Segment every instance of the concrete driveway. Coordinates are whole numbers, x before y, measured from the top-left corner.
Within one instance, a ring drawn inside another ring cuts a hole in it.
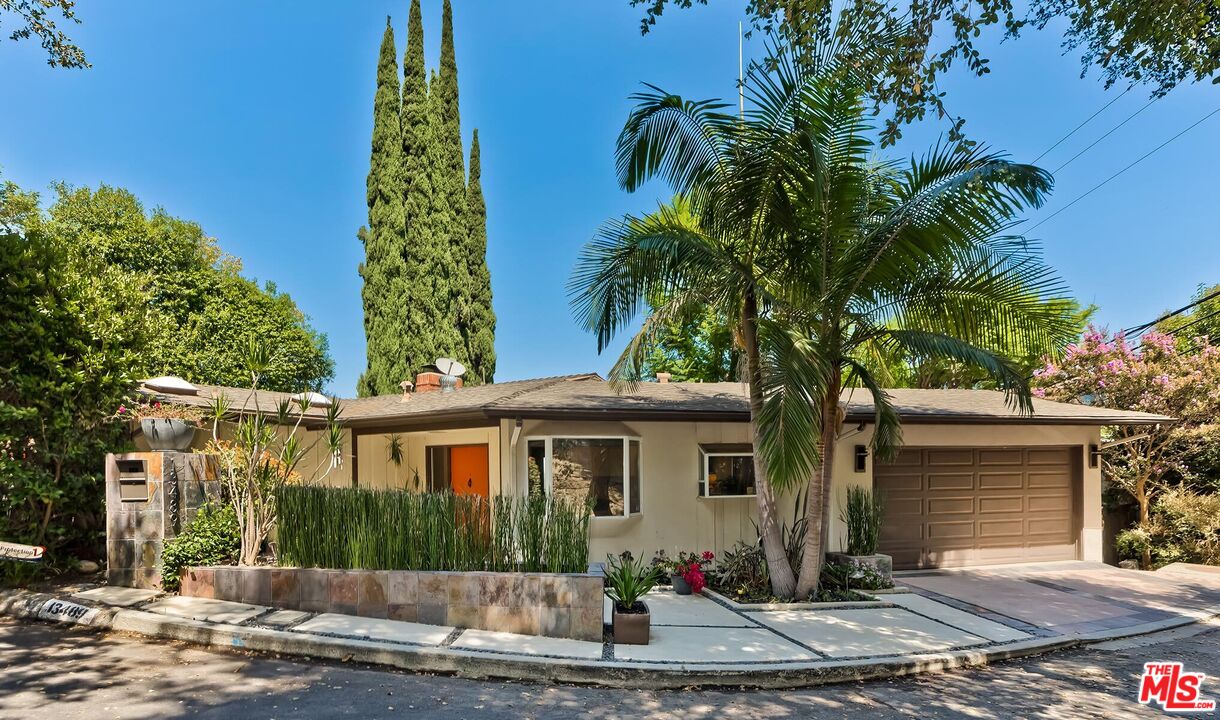
[[[895,580],[918,593],[1003,624],[1040,636],[1089,634],[1182,618],[1199,619],[1214,614],[1220,604],[1220,569],[1176,564],[1154,572],[1125,570],[1098,563],[1058,562],[932,571],[898,573]]]

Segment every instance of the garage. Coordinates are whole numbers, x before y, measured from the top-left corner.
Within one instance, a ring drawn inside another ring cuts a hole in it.
[[[892,555],[895,569],[955,567],[1021,562],[1077,559],[1079,493],[1083,447],[904,448],[893,462],[874,466],[874,484],[886,507],[879,552]]]

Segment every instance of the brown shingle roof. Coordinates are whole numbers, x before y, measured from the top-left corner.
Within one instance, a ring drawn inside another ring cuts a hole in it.
[[[386,395],[342,401],[342,418],[349,427],[421,427],[449,423],[491,424],[501,418],[566,418],[570,419],[748,421],[747,387],[740,383],[639,383],[632,392],[618,393],[595,373],[541,378],[461,388],[451,392],[417,393],[404,402],[400,395]],[[1115,425],[1119,424],[1154,424],[1173,420],[1165,416],[1034,399],[1034,414],[1026,415],[1011,407],[1003,392],[962,389],[892,389],[887,391],[904,422]],[[849,422],[871,421],[874,407],[869,392],[852,388],[843,392]],[[238,407],[249,398],[248,390],[201,385],[199,396],[160,396],[168,400],[206,406],[214,393],[225,392]],[[260,406],[270,409],[289,394],[258,391]],[[320,408],[310,408],[308,419],[320,419],[325,415]]]

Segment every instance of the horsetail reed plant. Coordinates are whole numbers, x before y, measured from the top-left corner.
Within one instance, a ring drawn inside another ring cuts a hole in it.
[[[339,569],[480,570],[535,572],[585,572],[588,565],[590,507],[544,496],[483,498],[479,496],[293,485],[280,490],[279,561],[282,565]]]
[[[840,516],[847,526],[847,544],[846,551],[848,555],[862,556],[871,555],[877,552],[884,511],[882,499],[866,489],[858,486],[848,488],[846,504]]]

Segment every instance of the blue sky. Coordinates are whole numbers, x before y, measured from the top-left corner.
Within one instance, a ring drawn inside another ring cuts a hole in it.
[[[57,180],[90,187],[102,182],[129,188],[146,203],[197,221],[258,280],[275,280],[329,337],[338,368],[332,391],[350,396],[364,363],[356,230],[366,219],[364,198],[376,56],[386,14],[393,15],[401,55],[408,5],[407,1],[162,3],[114,0],[79,6],[84,25],[70,30],[95,67],[85,72],[50,69],[36,44],[0,42],[5,108],[0,114],[0,166],[5,177],[33,190]],[[627,98],[644,80],[695,98],[736,96],[737,28],[745,1],[720,0],[711,7],[670,13],[648,37],[638,33],[639,12],[623,0],[572,3],[455,1],[455,29],[464,138],[478,126],[481,140],[501,380],[608,368],[613,356],[597,356],[593,339],[574,326],[563,288],[580,246],[612,215],[649,209],[667,193],[658,186],[630,195],[618,190],[613,173],[613,142],[631,105]],[[1220,255],[1214,251],[1220,206],[1214,199],[1220,158],[1218,115],[1033,232],[1081,302],[1099,304],[1099,320],[1115,329],[1137,324],[1186,301],[1198,284],[1220,282]],[[971,136],[1029,161],[1120,92],[1104,91],[1094,75],[1080,80],[1077,57],[1061,55],[1058,34],[1047,30],[1013,42],[987,41],[994,71],[982,80],[956,72],[947,84],[952,111],[966,115]],[[1179,87],[1056,175],[1057,188],[1046,209],[1030,215],[1033,224],[1220,105],[1215,86]],[[1138,87],[1040,162],[1052,170],[1148,101]],[[945,126],[931,122],[910,129],[894,153],[909,155],[934,142]],[[440,0],[426,0],[424,10],[427,61],[434,66],[439,52]]]

